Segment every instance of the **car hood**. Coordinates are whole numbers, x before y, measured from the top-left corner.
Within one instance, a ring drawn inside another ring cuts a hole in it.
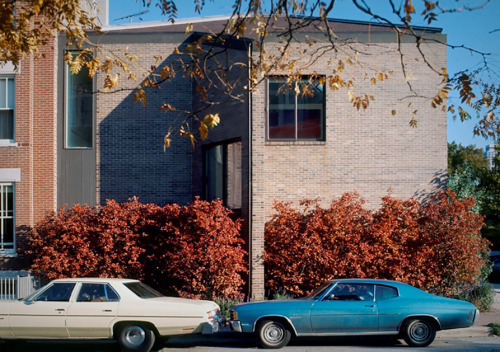
[[[281,307],[287,307],[291,305],[297,305],[306,304],[310,305],[313,300],[305,298],[297,298],[299,299],[276,300],[245,303],[244,303],[231,306],[231,309],[241,310],[241,309],[245,310],[262,309],[273,308],[275,309]]]

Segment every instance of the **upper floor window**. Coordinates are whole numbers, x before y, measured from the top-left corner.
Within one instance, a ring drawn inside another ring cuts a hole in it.
[[[92,148],[93,144],[93,99],[92,95],[93,87],[93,80],[86,68],[82,67],[78,73],[74,74],[71,71],[69,65],[66,64],[66,88],[65,95],[66,107],[65,130],[65,144],[66,148]]]
[[[15,249],[15,237],[14,208],[15,210],[14,201],[14,183],[0,183],[0,254],[12,254]]]
[[[268,139],[274,139],[297,140],[324,140],[325,98],[324,85],[321,83],[305,79],[289,84],[285,79],[277,78],[270,78],[268,82]]]
[[[0,76],[0,140],[5,140],[14,141],[14,130],[15,122],[14,118],[15,100],[15,82],[14,77],[10,76]]]

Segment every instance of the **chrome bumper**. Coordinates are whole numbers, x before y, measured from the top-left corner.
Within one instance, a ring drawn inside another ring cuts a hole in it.
[[[239,320],[231,320],[230,323],[231,329],[237,332],[242,332],[242,328],[241,323]]]
[[[217,322],[212,323],[208,322],[205,322],[203,326],[202,334],[206,335],[209,334],[214,334],[218,332],[220,324]]]

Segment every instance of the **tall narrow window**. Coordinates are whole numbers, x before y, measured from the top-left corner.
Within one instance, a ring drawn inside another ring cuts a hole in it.
[[[0,76],[0,140],[5,140],[14,141],[14,128],[15,122],[14,118],[15,98],[15,82],[13,77],[5,77]]]
[[[241,209],[242,205],[242,162],[241,147],[242,145],[240,141],[216,145],[205,150],[205,167],[204,171],[205,189],[205,199],[210,200],[221,199],[228,208],[235,209]]]
[[[87,69],[83,68],[76,74],[72,74],[68,64],[66,66],[66,78],[67,82],[66,91],[66,109],[65,132],[65,142],[67,148],[92,148],[93,144],[93,99],[92,97],[93,81]]]
[[[268,93],[269,114],[268,117],[268,139],[274,139],[303,140],[323,140],[324,136],[325,102],[324,85],[320,83],[304,79],[293,83],[291,85],[287,84],[285,79],[274,78],[269,80]]]
[[[15,242],[14,215],[14,183],[0,183],[0,253],[10,253],[14,251],[15,247]]]
[[[210,200],[220,199],[224,200],[224,150],[223,145],[217,145],[206,150],[205,155],[205,199]]]

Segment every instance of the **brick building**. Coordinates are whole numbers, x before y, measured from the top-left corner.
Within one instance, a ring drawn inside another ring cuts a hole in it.
[[[2,184],[15,186],[16,226],[30,225],[46,211],[65,204],[79,203],[98,204],[112,198],[122,202],[135,195],[144,203],[188,203],[197,196],[207,199],[220,198],[244,220],[244,232],[250,255],[250,295],[261,296],[264,291],[264,270],[261,258],[264,251],[264,224],[272,214],[273,200],[294,201],[320,197],[326,203],[348,191],[358,191],[371,207],[376,207],[389,188],[395,197],[425,196],[441,185],[435,181],[447,171],[446,113],[439,109],[432,109],[428,101],[414,102],[410,107],[406,98],[407,84],[401,73],[401,52],[407,58],[405,70],[411,73],[410,83],[423,95],[434,95],[441,81],[420,58],[414,41],[404,37],[399,48],[393,28],[354,21],[332,21],[336,34],[354,40],[350,45],[361,53],[360,63],[345,68],[351,77],[357,77],[355,89],[375,97],[368,110],[356,110],[347,97],[347,90],[333,91],[326,84],[317,83],[313,98],[301,98],[278,92],[283,72],[271,72],[252,95],[243,89],[248,80],[249,55],[256,58],[257,54],[252,38],[242,39],[228,46],[225,65],[233,68],[228,72],[242,98],[210,107],[205,107],[192,79],[178,75],[160,90],[148,91],[148,107],[133,102],[132,90],[138,83],[124,82],[117,93],[81,94],[83,87],[102,87],[104,76],[89,79],[83,72],[80,76],[71,75],[62,60],[66,49],[61,39],[54,57],[57,71],[47,72],[55,89],[42,88],[44,104],[33,104],[35,110],[50,107],[53,114],[33,112],[31,125],[25,127],[34,134],[24,142],[19,108],[26,108],[20,94],[16,94],[16,146],[0,147],[1,167]],[[224,22],[220,17],[193,22],[193,33],[185,34],[186,23],[107,27],[99,41],[105,48],[118,52],[122,50],[137,57],[137,67],[155,66],[154,57],[164,57],[158,66],[177,65],[180,57],[175,48],[191,43],[199,35],[220,28]],[[209,133],[209,138],[192,150],[188,141],[176,139],[169,150],[163,151],[163,138],[176,113],[167,114],[157,109],[167,98],[178,109],[218,112],[222,118],[221,125]],[[423,41],[421,46],[428,60],[440,67],[446,67],[446,47],[434,41]],[[331,60],[337,62],[341,57],[326,55],[303,71],[304,79],[313,74],[327,77],[333,70]],[[388,82],[372,86],[366,76],[370,70],[393,72]],[[426,28],[425,35],[444,43],[445,38],[438,29]],[[418,108],[419,128],[410,128],[408,122]],[[280,43],[271,39],[266,45],[266,50],[278,50]],[[28,205],[39,210],[28,218],[23,209]],[[213,100],[224,99],[221,93],[209,91]],[[296,53],[306,43],[294,42]],[[14,166],[25,157],[27,167]],[[9,157],[10,163],[5,163],[4,154],[16,152]],[[245,66],[231,65],[241,61]]]

